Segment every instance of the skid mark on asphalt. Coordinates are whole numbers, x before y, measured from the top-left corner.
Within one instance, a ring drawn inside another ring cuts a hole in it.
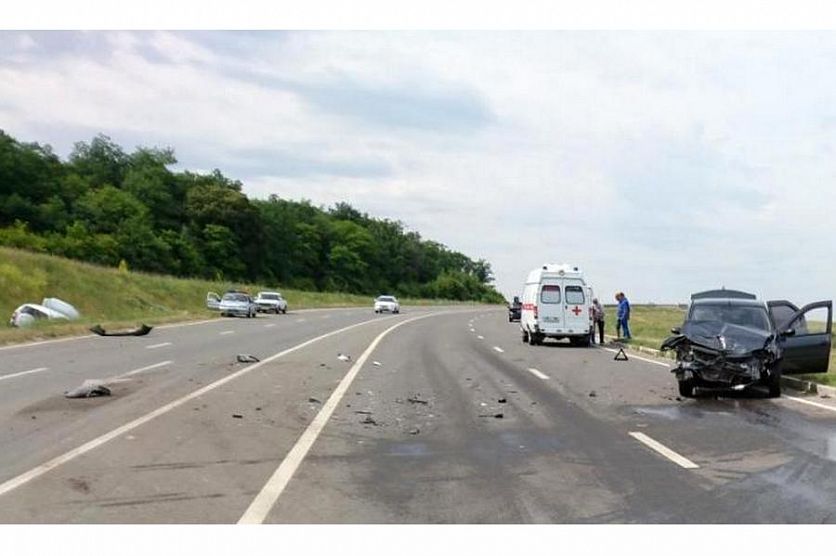
[[[669,460],[686,469],[698,469],[698,465],[643,433],[639,432],[629,432],[628,434],[635,439],[653,450]]]

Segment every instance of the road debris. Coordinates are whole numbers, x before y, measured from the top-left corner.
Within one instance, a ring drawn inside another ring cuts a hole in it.
[[[369,415],[368,415],[361,421],[361,425],[362,424],[377,426],[380,425]]]
[[[111,396],[111,390],[100,380],[85,380],[82,385],[72,390],[68,391],[64,394],[66,398],[85,398],[105,396]]]
[[[251,354],[237,354],[237,361],[241,363],[253,363],[258,362],[261,360],[255,356]]]
[[[340,353],[339,353],[337,357],[337,359],[344,362],[348,362],[351,361],[351,357],[352,356]]]
[[[505,398],[499,398],[497,401],[498,403],[503,404],[507,403],[507,399]]]
[[[593,390],[589,392],[588,396],[591,397],[596,397],[597,395],[596,391],[594,390]]]
[[[372,363],[373,365],[379,367],[383,365],[381,363],[377,361],[373,361]]]
[[[88,330],[100,336],[143,336],[148,334],[153,328],[153,327],[142,324],[137,328],[130,330],[121,330],[113,332],[107,332],[100,324],[96,324]]]
[[[412,435],[416,435],[420,434],[420,430],[418,427],[414,427],[408,431],[408,434]]]
[[[308,402],[310,403],[321,404],[322,402],[318,399],[314,397],[309,397]]]
[[[367,410],[355,410],[354,413],[359,414],[370,415],[374,412]]]
[[[243,417],[243,415],[241,414],[232,414],[232,418],[238,419],[242,419]]]
[[[407,401],[413,404],[419,404],[426,405],[430,402],[427,400],[420,399],[418,395],[416,395],[407,399]]]
[[[505,418],[503,413],[496,413],[494,414],[480,414],[479,417],[485,417],[490,418],[501,419]]]

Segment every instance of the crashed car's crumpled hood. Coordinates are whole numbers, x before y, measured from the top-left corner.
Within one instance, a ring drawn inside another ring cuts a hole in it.
[[[662,350],[671,349],[683,342],[701,346],[721,352],[731,356],[745,356],[755,351],[765,349],[774,336],[768,331],[716,321],[693,321],[684,323],[680,334],[667,338],[662,346]]]

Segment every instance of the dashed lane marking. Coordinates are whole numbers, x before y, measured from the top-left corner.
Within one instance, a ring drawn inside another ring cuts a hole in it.
[[[550,377],[537,369],[533,368],[529,368],[526,370],[532,374],[537,377],[543,380],[548,380]]]
[[[2,376],[0,376],[0,380],[4,380],[41,372],[46,371],[50,368],[47,367],[43,367],[25,371],[24,371]]]
[[[234,334],[235,331],[231,330],[227,330],[219,333],[219,335],[225,335]]]
[[[158,368],[168,365],[174,362],[170,360],[165,361],[151,365],[133,370],[126,373],[121,376],[129,376],[133,375]]]
[[[696,469],[700,467],[698,465],[643,433],[639,432],[629,432],[629,435],[676,464],[686,469]]]
[[[146,345],[146,349],[155,349],[159,348],[173,345],[172,342],[164,342],[162,343],[155,344],[147,346]]]

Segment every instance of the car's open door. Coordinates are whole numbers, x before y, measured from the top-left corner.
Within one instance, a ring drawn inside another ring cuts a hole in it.
[[[768,309],[774,323],[776,330],[780,330],[788,324],[790,320],[799,310],[797,306],[791,302],[786,300],[774,300],[767,302]]]
[[[826,373],[828,368],[832,339],[832,301],[822,301],[809,304],[796,311],[784,324],[779,326],[778,332],[781,336],[783,345],[783,356],[782,373],[789,374]]]
[[[208,292],[206,298],[206,305],[208,309],[218,310],[220,305],[221,298],[217,293],[213,292]]]

